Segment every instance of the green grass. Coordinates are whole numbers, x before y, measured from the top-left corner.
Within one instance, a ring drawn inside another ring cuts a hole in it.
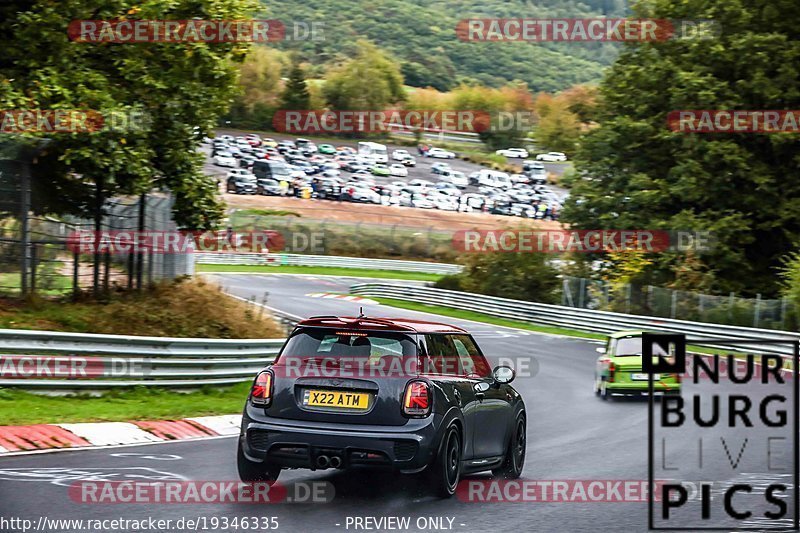
[[[49,272],[47,273],[41,273],[37,277],[36,283],[37,287],[37,293],[44,296],[49,296],[60,295],[68,293],[72,290],[72,281],[71,277]],[[17,294],[21,288],[21,274],[17,272],[15,273],[0,273],[0,292]],[[29,277],[28,284],[32,283]]]
[[[276,209],[257,209],[243,209],[237,210],[237,214],[248,216],[276,216],[280,217],[284,216],[291,217],[297,217],[299,218],[303,216],[296,212],[292,211]]]
[[[199,272],[232,272],[255,273],[284,273],[318,275],[346,276],[355,277],[410,280],[433,281],[440,279],[443,275],[427,273],[384,270],[362,269],[334,267],[286,266],[252,265],[220,265],[198,264],[195,269]]]
[[[0,425],[23,425],[39,423],[56,423],[176,419],[188,417],[239,413],[248,394],[249,382],[223,388],[206,389],[184,394],[162,390],[139,388],[122,391],[111,391],[101,397],[79,396],[44,396],[11,389],[0,389]]]
[[[543,333],[570,336],[593,339],[606,339],[605,335],[552,326],[532,324],[525,322],[501,318],[481,313],[442,306],[424,304],[396,299],[369,297],[385,305],[406,309],[437,314],[450,317],[474,321]]]

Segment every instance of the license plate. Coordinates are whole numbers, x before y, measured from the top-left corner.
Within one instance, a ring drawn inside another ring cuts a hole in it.
[[[635,373],[631,375],[632,380],[641,381],[645,381],[649,379],[649,378],[648,374],[644,373]],[[653,374],[653,378],[655,382],[656,381],[660,380],[660,374]]]
[[[303,405],[315,407],[324,407],[354,409],[367,409],[369,404],[369,393],[357,393],[334,391],[312,390],[307,390],[304,392]]]

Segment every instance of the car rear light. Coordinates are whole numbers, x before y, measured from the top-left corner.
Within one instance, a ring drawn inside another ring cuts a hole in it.
[[[608,368],[609,375],[608,380],[608,382],[614,382],[615,372],[615,366],[613,362],[610,362]]]
[[[423,381],[413,381],[407,384],[404,395],[403,406],[403,411],[404,415],[412,417],[423,417],[428,415],[431,411],[432,401],[429,385]]]
[[[273,390],[273,376],[271,372],[267,371],[260,372],[252,385],[250,399],[252,405],[259,407],[268,407],[271,402],[271,398]]]

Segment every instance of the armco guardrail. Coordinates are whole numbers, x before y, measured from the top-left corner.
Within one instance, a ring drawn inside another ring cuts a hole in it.
[[[196,263],[203,264],[240,265],[309,266],[336,267],[381,270],[390,270],[439,274],[452,274],[460,272],[463,268],[459,265],[418,261],[360,258],[333,256],[293,254],[269,254],[249,253],[245,254],[225,253],[198,253],[196,257]]]
[[[18,330],[0,330],[0,387],[52,389],[104,389],[137,386],[151,386],[175,388],[191,388],[206,385],[227,385],[251,380],[259,370],[274,359],[283,343],[283,339],[226,340],[125,336]],[[67,371],[52,375],[57,366]]]
[[[684,334],[697,345],[731,349],[724,343],[728,340],[753,340],[752,344],[742,344],[743,348],[754,353],[792,355],[792,347],[788,344],[771,345],[759,342],[780,339],[794,342],[800,340],[800,333],[686,321],[543,304],[476,294],[403,284],[381,283],[363,283],[352,286],[350,292],[355,295],[401,299],[426,304],[444,306],[483,313],[488,315],[538,324],[557,326],[586,332],[607,333],[623,330],[640,330]]]

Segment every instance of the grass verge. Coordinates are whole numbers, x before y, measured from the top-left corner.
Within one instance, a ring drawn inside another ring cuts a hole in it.
[[[244,302],[226,296],[215,286],[202,280],[183,280],[160,284],[141,292],[126,292],[112,293],[106,301],[78,301],[33,299],[28,301],[12,300],[0,300],[0,328],[107,334],[151,336],[243,339],[252,338],[278,338],[284,335],[283,329],[268,316]]]
[[[181,393],[143,388],[107,392],[102,397],[78,396],[44,396],[11,389],[0,389],[0,425],[22,425],[42,423],[57,423],[178,419],[188,417],[240,413],[249,389],[249,382],[223,388],[204,389],[189,393]]]
[[[435,281],[444,276],[438,274],[385,270],[361,269],[337,267],[278,266],[260,265],[216,265],[200,264],[195,267],[198,272],[231,272],[254,273],[283,273],[317,275],[325,275],[406,280]]]

